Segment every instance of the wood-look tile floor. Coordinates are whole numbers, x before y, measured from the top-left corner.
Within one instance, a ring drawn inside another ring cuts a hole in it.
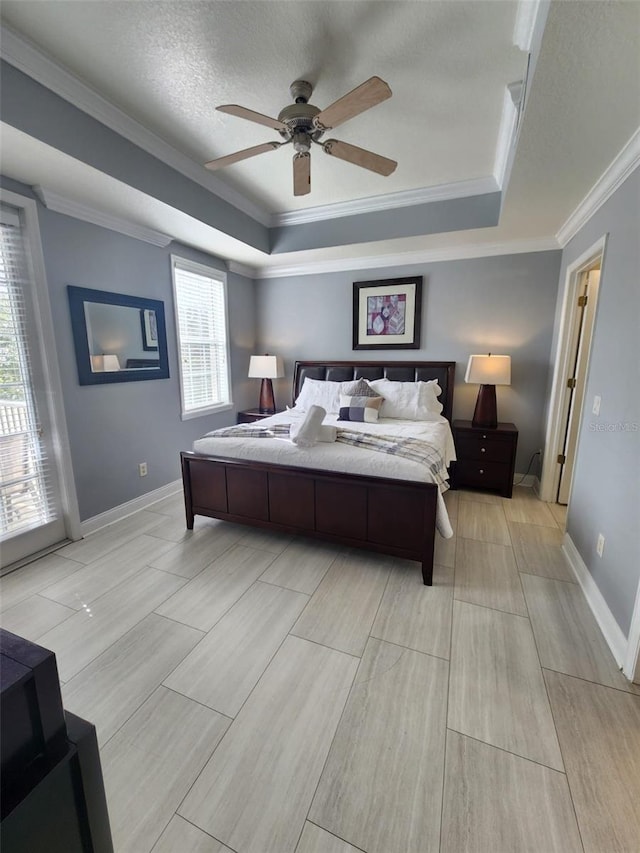
[[[17,571],[0,580],[1,625],[56,652],[66,708],[96,724],[116,853],[520,853],[632,853],[640,837],[640,687],[628,683],[618,671],[561,550],[565,511],[539,503],[528,489],[516,489],[513,502],[475,492],[449,493],[446,498],[456,536],[437,542],[434,587],[423,587],[417,563],[252,530],[209,519],[197,519],[194,532],[185,532],[181,497],[170,498]]]

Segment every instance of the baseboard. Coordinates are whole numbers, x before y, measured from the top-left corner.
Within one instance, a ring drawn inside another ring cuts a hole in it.
[[[623,667],[627,653],[628,641],[620,628],[576,547],[569,535],[565,533],[563,541],[563,550],[568,560],[586,599],[618,666]]]
[[[153,504],[182,490],[182,480],[176,480],[157,489],[147,493],[98,515],[82,521],[80,526],[82,535],[84,537],[98,530],[123,519],[140,510],[147,509]]]

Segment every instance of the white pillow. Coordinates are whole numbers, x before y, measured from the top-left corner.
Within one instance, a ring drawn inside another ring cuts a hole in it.
[[[429,420],[440,415],[443,407],[436,398],[441,392],[436,380],[413,382],[398,382],[386,379],[370,380],[369,385],[377,393],[384,398],[379,417],[412,420]]]
[[[443,405],[437,399],[443,391],[436,380],[430,380],[425,382],[421,381],[418,384],[421,390],[421,404],[425,406],[430,413],[440,415],[443,409]]]
[[[300,393],[296,399],[294,407],[295,411],[307,412],[314,405],[321,406],[328,413],[338,413],[340,408],[340,396],[344,394],[352,396],[358,394],[358,386],[365,380],[352,380],[343,382],[319,380],[305,377]]]

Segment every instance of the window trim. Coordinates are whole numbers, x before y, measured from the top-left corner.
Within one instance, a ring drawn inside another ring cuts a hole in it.
[[[194,261],[177,255],[170,254],[174,317],[177,340],[177,352],[179,375],[181,420],[188,420],[228,411],[234,409],[233,396],[233,388],[231,378],[230,334],[227,277],[226,271]],[[226,358],[229,399],[223,402],[193,410],[185,411],[184,396],[184,381],[182,365],[182,343],[178,313],[178,303],[175,272],[177,267],[218,281],[223,285],[224,319],[226,334]]]

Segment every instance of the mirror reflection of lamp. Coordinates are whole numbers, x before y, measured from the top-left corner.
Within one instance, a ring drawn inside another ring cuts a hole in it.
[[[511,360],[510,356],[490,354],[470,355],[465,376],[465,383],[479,383],[480,385],[472,422],[472,427],[489,429],[498,427],[495,385],[511,385]]]
[[[259,408],[260,413],[265,414],[274,414],[276,410],[275,401],[272,383],[272,378],[279,378],[284,376],[282,361],[279,357],[266,354],[262,356],[251,356],[248,377],[262,379],[260,395]]]
[[[92,372],[112,372],[121,370],[117,355],[113,354],[105,354],[101,355],[90,355]]]

